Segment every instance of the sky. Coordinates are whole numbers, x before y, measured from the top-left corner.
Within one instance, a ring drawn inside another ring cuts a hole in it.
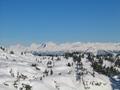
[[[15,43],[29,44],[33,42],[39,43],[42,42],[46,42],[51,41],[60,43],[63,42],[92,42],[119,42],[120,40],[120,0],[0,0],[0,44],[17,44]]]

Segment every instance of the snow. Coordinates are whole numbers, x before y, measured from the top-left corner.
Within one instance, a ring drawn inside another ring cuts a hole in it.
[[[82,58],[83,67],[88,73],[82,77],[81,81],[76,81],[75,76],[75,69],[74,71],[75,66],[71,67],[67,66],[67,63],[72,63],[74,59],[70,58],[67,61],[63,56],[59,56],[60,60],[57,61],[57,57],[55,57],[53,58],[53,62],[54,64],[52,69],[53,71],[53,75],[51,75],[45,76],[43,72],[47,69],[48,70],[52,70],[48,68],[47,67],[46,63],[49,61],[51,61],[51,57],[49,56],[35,56],[30,53],[31,51],[35,51],[39,52],[44,51],[65,51],[63,52],[70,51],[84,51],[89,50],[87,51],[96,53],[99,49],[106,50],[120,50],[120,48],[119,44],[109,43],[79,43],[81,42],[74,43],[56,44],[51,42],[44,44],[43,44],[43,43],[39,45],[34,43],[29,47],[25,47],[20,45],[14,46],[7,48],[7,51],[4,51],[0,50],[0,90],[19,90],[12,85],[14,84],[16,80],[18,84],[18,88],[22,87],[23,84],[30,85],[32,88],[32,90],[112,90],[111,82],[109,78],[106,76],[99,74],[96,71],[95,73],[95,77],[94,77],[90,74],[93,73],[93,69],[91,66],[91,62],[89,62],[86,58]],[[104,61],[104,65],[108,66],[106,67],[110,66],[111,63],[107,61]],[[23,55],[21,55],[21,52],[30,52]],[[8,52],[11,51],[11,50],[15,52],[13,55]],[[18,76],[22,76],[26,78],[25,79],[21,78],[18,79]],[[32,64],[36,64],[36,66],[32,66]],[[117,75],[116,77],[113,77],[118,80]],[[41,78],[42,76],[42,80],[40,80]],[[98,84],[100,85],[95,85]]]
[[[103,60],[103,66],[107,67],[111,67],[112,64],[113,63],[106,60]]]

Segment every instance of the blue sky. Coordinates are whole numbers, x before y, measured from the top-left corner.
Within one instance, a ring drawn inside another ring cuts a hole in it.
[[[77,41],[86,42],[119,42],[120,40],[120,0],[0,0],[0,43],[5,44],[11,44],[20,43],[29,44],[33,42],[37,42],[37,43],[50,41],[57,42],[73,42]]]

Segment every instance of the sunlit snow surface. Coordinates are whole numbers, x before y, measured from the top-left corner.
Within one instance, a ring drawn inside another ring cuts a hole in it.
[[[63,56],[59,56],[60,60],[57,60],[57,56],[53,58],[54,65],[52,69],[53,71],[53,75],[44,76],[44,73],[43,73],[47,67],[47,62],[51,60],[52,57],[48,56],[35,56],[30,53],[29,53],[22,55],[21,55],[18,53],[13,54],[13,55],[8,53],[1,50],[0,51],[0,90],[19,90],[20,86],[21,88],[23,83],[32,87],[31,90],[114,90],[120,90],[120,89],[116,88],[118,89],[112,88],[115,86],[111,83],[116,79],[115,84],[117,80],[117,76],[112,79],[108,78],[108,77],[101,74],[99,74],[96,72],[95,71],[95,76],[94,78],[91,74],[93,70],[92,66],[91,68],[91,64],[86,58],[82,58],[83,67],[89,72],[88,74],[84,75],[80,81],[76,81],[75,74],[75,65],[71,66],[73,67],[68,67],[67,64],[68,62],[72,63],[73,62],[72,58],[69,58],[67,61]],[[17,75],[19,74],[20,76],[21,74],[27,77],[28,78],[22,79],[20,79],[17,83],[17,88],[15,88],[14,84],[17,79]],[[37,65],[37,69],[33,66],[32,65],[32,64],[36,64]],[[36,46],[34,45],[30,47],[34,47],[36,50]],[[52,47],[55,45],[51,44],[51,48]],[[15,75],[13,77],[11,74],[11,73]],[[104,62],[105,65],[108,62]],[[97,85],[95,84],[99,84],[99,86]],[[67,43],[66,46],[67,48]],[[42,76],[42,81],[41,79]],[[58,48],[57,46],[56,48]],[[17,50],[16,51],[17,53]]]

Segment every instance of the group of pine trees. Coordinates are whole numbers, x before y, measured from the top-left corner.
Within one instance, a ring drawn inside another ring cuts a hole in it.
[[[114,67],[116,66],[119,67],[120,67],[120,59],[117,59],[115,63],[115,66],[114,66],[108,67],[104,66],[103,65],[104,60],[106,60],[112,63],[114,63],[115,59],[114,58],[111,54],[103,55],[97,55],[95,56],[94,54],[90,53],[75,52],[70,53],[67,53],[64,55],[67,60],[69,57],[72,57],[74,62],[77,62],[77,64],[80,63],[82,57],[83,59],[84,55],[86,55],[88,60],[92,63],[91,67],[92,66],[94,70],[95,71],[102,74],[109,76],[117,75],[120,74],[120,72]],[[78,67],[77,65],[76,67]]]
[[[95,61],[92,65],[93,69],[97,72],[108,76],[111,76],[120,74],[120,72],[112,66],[110,67],[106,67],[101,65],[103,64],[96,62]]]

